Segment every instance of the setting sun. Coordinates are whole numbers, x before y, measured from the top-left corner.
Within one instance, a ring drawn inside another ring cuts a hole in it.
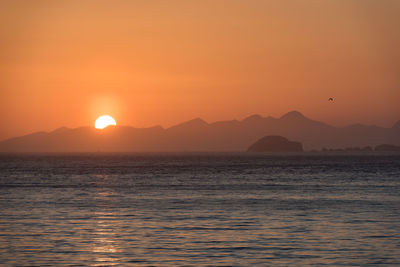
[[[100,129],[102,129],[110,125],[116,125],[116,123],[115,119],[108,115],[101,115],[95,122],[95,128]]]

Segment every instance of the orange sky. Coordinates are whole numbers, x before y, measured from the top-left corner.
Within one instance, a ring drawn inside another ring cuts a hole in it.
[[[96,117],[103,114],[110,114],[121,124],[142,127],[156,125],[167,126],[200,116],[207,121],[241,119],[251,114],[279,116],[291,110],[299,110],[307,116],[336,125],[343,125],[357,122],[389,126],[400,118],[400,0],[341,0],[213,1],[14,1],[0,1],[0,114],[1,118],[0,139],[41,130],[49,131],[62,126],[75,127],[93,124]],[[335,103],[327,102],[328,97],[335,97]]]

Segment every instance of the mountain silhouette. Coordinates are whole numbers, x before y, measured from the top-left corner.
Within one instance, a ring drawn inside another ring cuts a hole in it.
[[[286,120],[307,120],[307,118],[301,113],[297,111],[291,111],[287,113],[280,117],[282,118],[279,119]]]
[[[81,127],[73,129],[62,127],[51,132],[39,132],[9,139],[0,142],[0,152],[96,152],[100,151],[107,152],[168,152],[191,151],[246,151],[249,146],[264,136],[273,135],[279,135],[289,139],[301,142],[305,150],[320,149],[324,147],[333,148],[376,146],[382,144],[400,145],[400,121],[390,128],[357,124],[341,127],[335,127],[328,124],[310,119],[297,111],[291,111],[279,118],[269,117],[264,117],[258,114],[252,115],[242,120],[219,121],[210,123],[198,118],[184,122],[166,129],[159,126],[147,128],[137,128],[126,126],[109,126],[102,130],[91,127]]]

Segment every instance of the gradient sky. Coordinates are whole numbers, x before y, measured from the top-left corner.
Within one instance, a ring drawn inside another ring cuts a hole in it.
[[[279,116],[291,110],[299,110],[307,116],[336,125],[362,123],[390,126],[400,118],[400,0],[341,0],[211,1],[18,1],[0,1],[0,114],[1,118],[0,139],[42,130],[47,131],[63,126],[72,127],[91,125],[100,114],[111,114],[119,124],[142,127],[160,124],[164,127],[200,116],[210,122],[220,120],[241,119],[251,114]],[[334,103],[328,101],[329,96],[336,99]]]

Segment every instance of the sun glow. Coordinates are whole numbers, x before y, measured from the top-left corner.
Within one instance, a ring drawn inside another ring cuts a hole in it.
[[[102,129],[110,125],[116,125],[116,123],[115,119],[108,115],[101,115],[95,122],[95,128],[100,129]]]

